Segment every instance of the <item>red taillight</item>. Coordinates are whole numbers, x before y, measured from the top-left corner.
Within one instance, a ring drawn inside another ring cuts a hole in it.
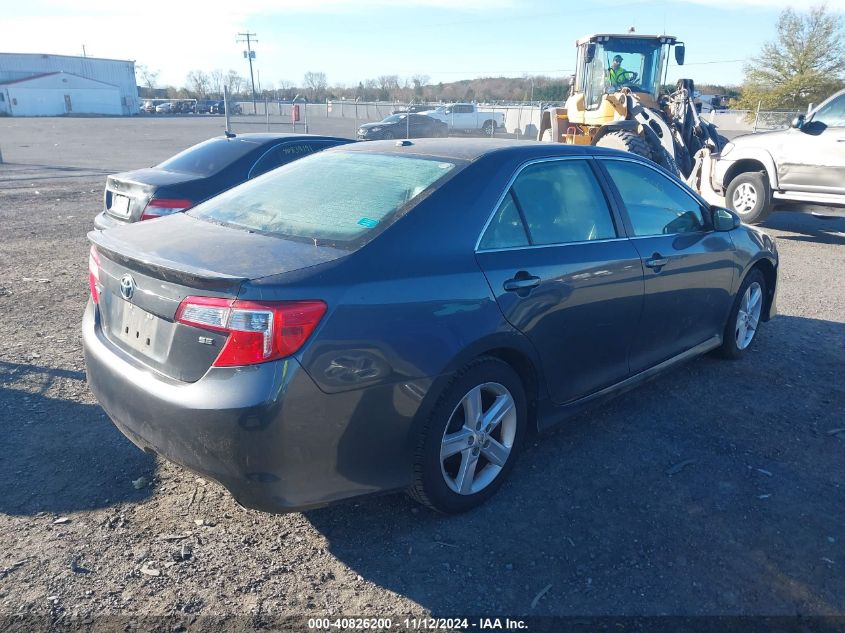
[[[174,319],[181,323],[229,334],[225,344],[213,366],[240,366],[265,362],[289,356],[297,352],[309,337],[325,313],[327,305],[321,301],[258,302],[206,297],[188,297],[181,302]]]
[[[184,211],[191,207],[194,203],[190,200],[186,199],[152,198],[147,205],[142,214],[141,220],[147,220]]]
[[[99,300],[99,289],[98,291],[99,278],[100,260],[96,248],[92,245],[89,252],[89,287],[92,299],[95,304],[98,304]]]

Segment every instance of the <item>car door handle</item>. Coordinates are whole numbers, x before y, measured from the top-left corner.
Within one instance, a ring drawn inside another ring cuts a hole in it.
[[[650,259],[646,260],[645,265],[650,268],[658,269],[661,268],[667,264],[669,260],[656,252]]]
[[[540,278],[535,276],[520,276],[505,281],[503,286],[506,291],[518,291],[533,288],[540,284]]]

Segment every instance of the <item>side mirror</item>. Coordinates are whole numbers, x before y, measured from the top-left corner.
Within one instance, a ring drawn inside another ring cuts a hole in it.
[[[741,225],[741,220],[739,216],[732,211],[721,207],[713,206],[711,207],[713,226],[715,231],[725,232],[733,230]]]
[[[590,64],[593,60],[595,56],[596,48],[596,43],[588,43],[585,50],[585,63]]]
[[[680,44],[676,44],[674,51],[676,63],[680,66],[684,64],[685,56],[685,47],[683,43],[678,43]]]
[[[796,129],[800,129],[803,127],[805,120],[805,115],[801,114],[792,119],[791,124],[790,122],[790,127]]]

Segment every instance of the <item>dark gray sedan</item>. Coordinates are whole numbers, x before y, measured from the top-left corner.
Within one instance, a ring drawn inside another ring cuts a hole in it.
[[[645,158],[602,148],[481,139],[432,140],[350,144],[307,156],[207,201],[184,214],[91,234],[90,299],[82,324],[89,385],[113,421],[134,443],[223,483],[244,506],[277,512],[313,507],[364,494],[403,489],[428,506],[447,513],[468,510],[490,497],[509,474],[528,428],[547,430],[581,409],[707,351],[738,359],[750,347],[761,323],[775,314],[778,262],[775,244],[765,233],[741,224],[733,212],[709,206],[684,185]]]
[[[306,155],[352,141],[348,139],[324,136],[283,133],[250,133],[215,137],[188,148],[155,166],[107,176],[104,194],[104,208],[94,219],[94,227],[101,230],[181,212],[232,187]]]

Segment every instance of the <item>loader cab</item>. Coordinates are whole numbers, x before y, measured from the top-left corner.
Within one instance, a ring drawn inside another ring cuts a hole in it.
[[[633,34],[620,35],[596,34],[577,40],[578,51],[574,92],[584,94],[584,104],[588,110],[598,108],[603,95],[617,92],[623,88],[628,88],[634,92],[650,96],[656,104],[660,95],[660,87],[665,77],[670,48],[675,47],[676,64],[683,64],[684,46],[671,36],[648,36]],[[614,65],[614,58],[622,61]]]

